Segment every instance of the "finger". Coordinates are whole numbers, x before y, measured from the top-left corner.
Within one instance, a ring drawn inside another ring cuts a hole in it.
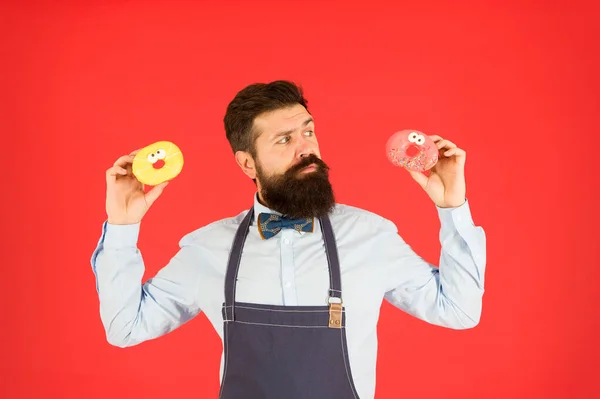
[[[133,156],[134,156],[142,149],[138,149],[134,151],[133,151],[128,155]]]
[[[116,178],[116,176],[121,175],[127,175],[127,170],[122,167],[118,166],[113,166],[106,171],[106,174],[108,178]]]
[[[145,196],[148,208],[150,206],[151,206],[162,193],[164,189],[169,183],[168,181],[155,186],[150,190],[146,194]]]
[[[134,155],[129,154],[131,155],[126,155],[122,156],[116,160],[113,166],[117,166],[124,167],[129,164],[133,162]]]
[[[106,170],[107,177],[108,176],[114,176],[121,175],[125,175],[127,174],[127,170],[121,167],[117,166],[114,166]]]
[[[433,141],[437,143],[439,141],[443,140],[443,138],[437,135],[429,135],[428,137],[432,139]]]
[[[466,157],[466,152],[463,150],[457,147],[453,148],[452,148],[444,152],[443,155],[447,157],[455,156],[460,157]]]
[[[422,188],[426,187],[428,181],[428,177],[422,173],[416,171],[408,170],[408,171],[411,176]]]
[[[453,142],[443,139],[445,140],[438,141],[436,144],[437,148],[440,149],[445,148],[450,149],[448,148],[453,148],[458,147]]]

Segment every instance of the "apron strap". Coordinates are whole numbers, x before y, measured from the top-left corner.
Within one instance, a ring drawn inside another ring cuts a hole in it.
[[[229,257],[225,280],[225,320],[234,320],[234,308],[236,288],[237,278],[243,248],[245,240],[249,231],[250,224],[254,214],[254,207],[251,207],[244,219],[242,221],[236,233]]]
[[[324,239],[330,277],[329,303],[341,303],[342,294],[341,287],[341,275],[337,247],[331,223],[328,216],[325,216],[319,219],[322,232]]]

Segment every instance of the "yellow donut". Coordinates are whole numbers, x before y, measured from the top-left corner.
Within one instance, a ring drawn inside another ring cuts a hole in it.
[[[172,180],[181,172],[184,162],[183,156],[181,151],[174,143],[167,141],[159,141],[143,148],[138,152],[134,158],[132,165],[132,174],[143,184],[151,186],[155,186],[166,181]]]

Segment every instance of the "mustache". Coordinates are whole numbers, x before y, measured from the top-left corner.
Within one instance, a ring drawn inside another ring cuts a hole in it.
[[[329,166],[323,161],[314,154],[310,154],[310,155],[301,159],[301,161],[289,168],[286,174],[293,175],[308,166],[314,164],[325,171],[329,171]]]

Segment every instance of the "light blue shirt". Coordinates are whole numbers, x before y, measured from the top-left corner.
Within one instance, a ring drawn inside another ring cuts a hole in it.
[[[377,341],[377,325],[380,308],[384,299],[411,315],[432,324],[455,329],[471,328],[477,325],[481,316],[486,258],[486,239],[484,230],[473,223],[468,201],[456,208],[437,208],[441,227],[439,237],[441,245],[439,268],[427,263],[401,238],[392,222],[374,213],[347,205],[337,204],[330,217],[338,248],[344,305],[346,309],[348,350],[352,375],[360,398],[369,399],[375,396]],[[221,307],[224,300],[224,280],[229,253],[238,227],[248,210],[237,215],[219,220],[185,235],[180,241],[180,249],[154,277],[143,283],[144,262],[137,246],[140,224],[116,225],[104,223],[101,238],[91,260],[96,279],[100,305],[100,314],[108,342],[119,347],[132,346],[171,332],[202,312],[207,317],[222,340],[223,330]],[[321,306],[327,304],[329,277],[323,239],[318,220],[312,234],[285,229],[271,239],[261,240],[256,223],[256,216],[262,212],[274,212],[259,204],[256,193],[254,197],[255,217],[244,247],[238,277],[236,301],[277,305],[302,305]],[[223,356],[221,362],[221,379],[223,370]]]

